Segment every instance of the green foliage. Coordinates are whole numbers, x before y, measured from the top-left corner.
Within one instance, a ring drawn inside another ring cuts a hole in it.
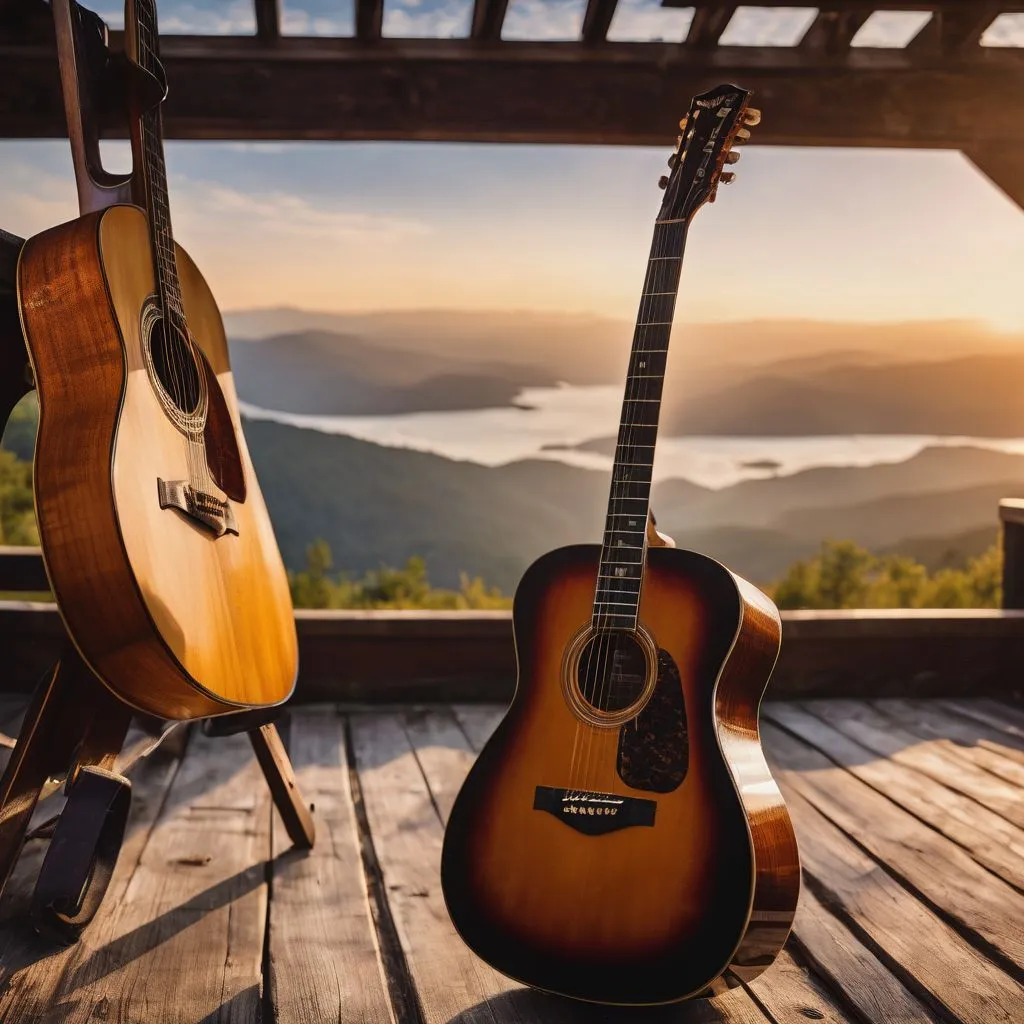
[[[0,425],[3,449],[13,453],[18,459],[31,463],[33,458],[35,439],[38,421],[38,406],[35,392],[30,392],[21,399],[12,412],[5,429]]]
[[[0,451],[0,545],[37,545],[39,541],[33,510],[32,474],[31,463],[19,460],[12,452]]]
[[[1001,548],[998,542],[978,557],[970,559],[964,569],[943,568],[931,574],[912,558],[900,555],[876,556],[850,541],[825,541],[815,558],[794,563],[783,578],[770,590],[778,607],[786,609],[919,608],[993,608],[1000,606],[1002,563]]]
[[[421,609],[444,610],[501,609],[511,607],[511,599],[503,596],[498,588],[488,588],[480,578],[461,574],[460,588],[456,591],[430,587],[425,560],[419,556],[410,557],[403,568],[382,567],[368,572],[354,580],[344,573],[334,577],[329,574],[333,561],[330,546],[323,540],[318,540],[306,548],[306,570],[288,573],[293,601],[296,607],[327,609],[353,608],[360,609]]]

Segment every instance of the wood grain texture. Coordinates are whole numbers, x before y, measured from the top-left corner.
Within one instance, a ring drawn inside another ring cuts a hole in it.
[[[1014,785],[944,751],[896,725],[893,721],[863,702],[841,700],[809,701],[805,706],[839,731],[860,743],[877,755],[920,772],[945,786],[971,798],[1019,827],[1024,829],[1024,810],[1019,791]]]
[[[829,912],[810,888],[805,886],[802,891],[793,931],[795,942],[805,960],[812,964],[817,974],[826,980],[833,990],[841,992],[846,1002],[854,1007],[863,1019],[874,1024],[933,1024],[941,1018],[909,992],[902,982],[839,919]],[[769,974],[763,982],[771,980]]]
[[[479,955],[512,977],[544,989],[607,1003],[670,1002],[704,990],[731,963],[749,979],[769,964],[784,942],[796,901],[800,873],[788,819],[774,811],[783,804],[757,746],[756,709],[777,651],[778,617],[740,597],[734,577],[716,563],[689,552],[664,548],[649,550],[640,620],[679,669],[685,698],[690,762],[683,784],[657,796],[655,827],[614,830],[595,839],[533,808],[536,785],[654,798],[654,793],[630,789],[617,774],[618,730],[592,726],[575,717],[562,693],[562,662],[569,641],[591,614],[598,550],[579,546],[550,553],[528,570],[517,592],[514,616],[520,672],[518,693],[505,720],[484,749],[457,800],[446,834],[442,881],[449,910],[463,938]],[[750,835],[786,832],[789,846],[774,859]],[[752,920],[751,944],[733,957]]]
[[[393,1017],[382,973],[363,871],[349,784],[343,720],[327,708],[292,713],[289,750],[301,790],[313,803],[320,839],[311,851],[293,849],[282,822],[274,817],[272,876],[273,897],[269,925],[268,989],[275,1020],[279,1024],[323,1024],[349,1020],[363,1024],[387,1024]]]
[[[480,1010],[477,1018],[464,1011],[506,991],[510,984],[485,964],[475,958],[460,942],[446,914],[438,879],[443,829],[422,773],[400,719],[382,714],[355,714],[350,719],[354,749],[361,790],[377,856],[386,884],[387,898],[419,1000],[419,1009],[426,1024],[447,1024],[451,1021],[488,1020],[487,1010]]]
[[[444,825],[452,799],[463,781],[472,756],[472,746],[450,711],[435,709],[419,709],[387,715],[389,744],[385,749],[401,749],[400,730],[411,747],[437,816]],[[503,1024],[623,1024],[621,1010],[562,1000],[521,986],[490,971],[460,941],[451,928],[447,940],[455,948],[434,947],[444,955],[474,961],[494,989],[477,1002],[465,1005],[454,1019],[461,1024],[482,1021]],[[744,990],[737,988],[709,1000],[701,999],[679,1006],[656,1008],[645,1013],[653,1020],[678,1024],[763,1024],[768,1019]],[[430,999],[426,1001],[420,980],[422,967],[410,959],[425,1018],[432,1021],[437,1002],[432,971],[426,976],[431,979]],[[436,893],[436,877],[433,892],[420,898],[429,908]],[[482,732],[490,733],[487,721],[478,715]],[[437,830],[427,814],[423,819],[431,833]],[[469,718],[482,709],[468,709]],[[445,1020],[442,1012],[436,1019]]]
[[[132,803],[123,846],[102,908],[77,945],[42,956],[38,945],[26,949],[24,920],[34,880],[48,845],[44,839],[29,842],[4,897],[3,915],[7,922],[0,932],[0,1019],[38,1024],[62,1024],[75,1014],[79,1020],[95,1019],[93,1012],[104,1007],[104,995],[79,991],[75,980],[113,937],[110,920],[125,896],[180,765],[180,760],[159,751],[141,764],[132,779]]]
[[[1016,922],[1024,919],[1024,896],[979,866],[964,850],[914,818],[817,751],[767,722],[763,733],[769,738],[772,760],[779,773],[780,782],[797,791],[846,834],[856,837],[859,844],[941,912],[957,922],[965,933],[973,933],[975,941],[988,947],[991,953],[1019,967],[1024,966],[1024,936]]]
[[[798,705],[778,703],[768,706],[767,719],[780,725],[917,818],[962,847],[979,863],[1019,890],[1024,890],[1024,831],[973,800],[940,784],[936,780],[895,762],[882,759]]]
[[[71,635],[86,660],[118,695],[142,710],[168,718],[200,717],[244,706],[279,703],[290,695],[296,675],[297,645],[286,577],[243,439],[220,316],[200,275],[179,249],[183,297],[192,332],[208,358],[230,408],[250,487],[246,501],[234,505],[240,535],[216,539],[175,512],[159,508],[155,481],[190,478],[188,448],[159,403],[145,367],[139,314],[154,285],[145,217],[138,209],[122,206],[77,220],[31,239],[24,248],[18,276],[22,315],[37,382],[41,413],[35,465],[36,508],[49,577]],[[65,329],[73,315],[76,331]]]
[[[919,997],[940,1009],[943,1015],[966,1024],[1012,1024],[1024,1016],[1024,990],[948,924],[924,906],[880,864],[860,849],[857,844],[820,813],[780,776],[781,784],[798,833],[804,870],[811,890],[876,957]],[[771,738],[766,740],[771,754]]]
[[[110,1020],[192,1024],[200,1020],[220,1024],[249,1024],[258,1019],[262,996],[262,963],[268,895],[265,866],[270,854],[270,800],[245,736],[211,738],[195,735],[126,890],[104,907],[104,919],[87,932],[90,952],[64,978],[46,1024],[91,1024],[106,1015]]]
[[[889,699],[872,702],[873,706],[905,728],[943,751],[984,769],[1020,787],[1024,787],[1024,751],[1002,742],[1002,737],[998,731],[979,724],[972,725],[956,718],[951,719],[938,708],[933,708],[922,702],[897,699]]]

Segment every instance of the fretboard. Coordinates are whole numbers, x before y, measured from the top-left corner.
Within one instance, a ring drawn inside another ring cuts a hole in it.
[[[174,250],[167,186],[167,176],[163,150],[161,109],[159,105],[141,115],[141,152],[145,181],[146,208],[150,227],[158,294],[162,310],[167,320],[180,330],[184,331],[184,312]],[[135,0],[139,65],[159,78],[159,50],[155,6],[151,0]]]
[[[646,532],[657,431],[668,348],[680,276],[687,221],[657,222],[631,351],[613,468],[609,502],[595,597],[593,620],[595,626],[636,628],[646,553]]]

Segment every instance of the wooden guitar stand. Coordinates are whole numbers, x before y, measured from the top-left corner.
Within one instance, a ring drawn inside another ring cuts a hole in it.
[[[62,812],[32,831],[31,836],[50,836],[50,845],[38,877],[31,905],[32,924],[44,935],[65,943],[74,942],[99,909],[122,843],[130,805],[131,784],[124,774],[141,758],[183,725],[141,716],[104,686],[82,659],[69,639],[58,661],[36,687],[10,759],[0,781],[0,894],[8,881],[29,832],[30,820],[39,801],[63,786],[67,801]],[[204,732],[217,737],[246,731],[289,836],[296,847],[311,848],[315,839],[311,813],[301,798],[287,754],[273,721],[281,711],[276,708],[228,715],[204,721]],[[0,434],[19,399],[32,389],[31,372],[21,333],[14,293],[14,268],[22,240],[0,230]],[[122,750],[133,716],[147,736],[128,750]]]

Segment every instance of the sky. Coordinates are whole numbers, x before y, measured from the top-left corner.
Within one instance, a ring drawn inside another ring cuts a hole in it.
[[[386,143],[167,143],[174,233],[204,271],[223,310],[286,305],[318,310],[521,309],[587,313],[633,319],[661,193],[656,189],[676,133],[669,125],[664,148]],[[1004,330],[1024,331],[1024,213],[957,152],[751,147],[744,148],[735,184],[720,189],[718,202],[699,211],[688,244],[678,316],[695,321],[775,317],[855,320],[978,319]],[[26,236],[77,215],[68,144],[56,141],[0,142],[0,226]],[[162,31],[252,31],[249,0],[160,0]],[[386,0],[384,33],[465,34],[452,0]],[[511,0],[505,33],[577,33],[583,0]],[[691,12],[663,10],[652,0],[625,0],[612,33],[683,38]],[[749,39],[789,46],[805,30],[809,11],[792,8],[786,16],[728,26],[738,46]],[[338,0],[285,0],[285,25],[294,31],[351,32],[351,18],[328,22]],[[868,45],[894,45],[922,22],[866,24]],[[988,29],[988,44],[1024,43],[1024,14],[1020,21]],[[104,146],[109,170],[129,163],[126,143]],[[97,0],[114,22],[114,0]]]

